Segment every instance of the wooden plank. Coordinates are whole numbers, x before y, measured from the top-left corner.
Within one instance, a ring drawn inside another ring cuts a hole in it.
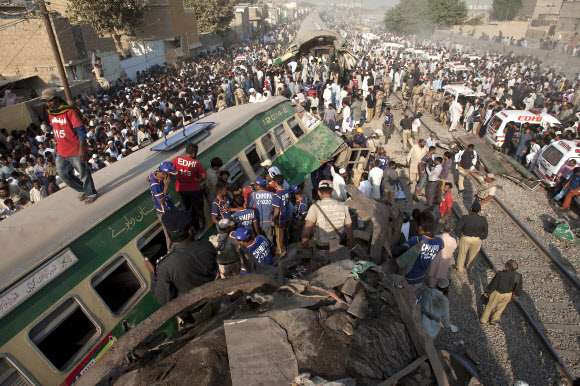
[[[298,363],[292,348],[286,337],[286,332],[276,323],[268,317],[255,318],[224,321],[224,326],[232,384],[234,386],[263,385],[275,385],[286,386],[290,384],[298,374]]]
[[[428,335],[421,321],[421,315],[419,306],[413,306],[407,286],[400,288],[391,280],[387,288],[389,288],[393,294],[398,307],[401,313],[401,317],[417,350],[418,355],[427,355],[437,382],[438,386],[448,386],[449,384],[446,374],[433,343],[431,339]]]
[[[407,366],[393,375],[386,380],[376,386],[390,386],[395,385],[396,382],[408,375],[417,369],[428,357],[427,355],[423,355],[417,359]]]

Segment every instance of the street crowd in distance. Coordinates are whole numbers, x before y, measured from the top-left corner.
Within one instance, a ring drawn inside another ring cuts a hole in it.
[[[216,155],[207,166],[196,161],[197,147],[190,145],[172,162],[164,162],[147,177],[165,235],[168,254],[156,261],[144,261],[151,273],[153,295],[162,304],[201,284],[275,264],[284,255],[290,242],[299,242],[303,248],[312,248],[318,259],[304,269],[313,270],[330,262],[330,246],[337,236],[340,242],[354,248],[353,229],[358,226],[345,204],[347,183],[356,185],[366,196],[396,206],[396,199],[404,197],[399,167],[385,149],[397,126],[401,131],[414,202],[419,203],[425,195],[426,206],[404,215],[403,237],[392,252],[406,281],[415,288],[422,306],[441,321],[423,320],[433,339],[441,326],[450,327],[445,294],[449,285],[448,272],[458,247],[457,271],[471,270],[488,228],[485,211],[496,190],[494,174],[479,175],[475,168],[479,157],[473,146],[454,154],[448,151],[436,156],[438,140],[422,127],[421,117],[428,113],[451,130],[483,135],[495,114],[514,109],[548,113],[559,119],[559,125],[509,127],[502,151],[513,156],[518,163],[532,170],[542,151],[551,143],[579,138],[580,77],[556,72],[531,58],[519,58],[489,52],[466,56],[461,47],[445,42],[417,41],[413,38],[383,33],[366,35],[325,16],[329,28],[342,34],[359,60],[353,69],[345,69],[330,59],[306,54],[276,68],[272,64],[292,38],[299,24],[284,25],[251,43],[233,43],[175,66],[159,66],[137,74],[135,79],[118,79],[96,93],[77,97],[70,107],[51,88],[43,91],[41,98],[46,101],[51,121],[31,126],[23,133],[4,128],[0,134],[1,162],[0,211],[5,218],[58,191],[60,182],[79,192],[78,199],[90,203],[99,197],[91,175],[168,133],[212,113],[243,103],[259,103],[278,94],[291,100],[322,121],[352,148],[370,149],[355,167],[336,168],[331,160],[305,178],[310,182],[304,186],[289,185],[278,169],[267,159],[262,163],[266,173],[247,186],[230,185],[228,170],[221,169],[226,161]],[[516,261],[509,260],[487,287],[488,304],[480,322],[495,324],[512,296],[519,296],[522,287]],[[572,197],[580,193],[580,170],[572,159],[559,170],[555,198],[568,208]],[[470,212],[455,227],[450,220],[454,188],[461,194],[465,178],[471,175],[481,183],[475,190]],[[459,84],[471,88],[479,96],[460,99],[444,93],[444,86]],[[404,118],[397,123],[389,106],[395,92],[403,96]],[[209,240],[202,238],[207,225],[203,213],[204,201],[211,209],[211,224],[218,233]],[[177,209],[168,188],[174,183],[182,205]],[[374,119],[382,123],[366,137],[365,130]],[[468,69],[460,72],[447,64],[460,62]],[[172,282],[175,271],[184,273],[179,282]],[[459,177],[456,184],[451,171],[456,167]],[[387,46],[388,41],[402,45],[396,49]],[[95,73],[101,73],[99,60],[95,61]]]

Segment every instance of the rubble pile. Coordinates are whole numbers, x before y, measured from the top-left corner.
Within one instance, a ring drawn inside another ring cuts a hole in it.
[[[163,384],[230,385],[392,385],[468,384],[470,376],[454,369],[454,362],[437,351],[422,324],[419,306],[415,305],[413,292],[402,277],[392,273],[389,257],[393,239],[398,239],[401,219],[399,210],[359,195],[354,188],[346,205],[358,210],[358,217],[366,219],[364,227],[357,231],[358,246],[352,251],[340,245],[331,245],[331,263],[310,273],[310,262],[317,258],[295,245],[290,245],[287,253],[268,274],[251,273],[209,283],[178,297],[121,337],[105,355],[79,380],[80,384],[135,385]],[[190,310],[196,322],[166,339],[154,331],[184,310]],[[352,260],[351,253],[360,256]]]

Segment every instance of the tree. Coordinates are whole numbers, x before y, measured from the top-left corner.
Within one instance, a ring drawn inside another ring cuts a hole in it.
[[[433,29],[436,25],[451,25],[462,24],[467,18],[467,7],[464,1],[460,0],[406,0],[401,2],[396,6],[387,11],[384,18],[384,22],[387,29],[393,31],[403,33],[414,33]]]
[[[460,0],[429,0],[431,13],[434,24],[439,25],[450,26],[463,24],[467,20],[468,14],[467,6],[465,2]]]
[[[73,23],[90,24],[100,36],[108,35],[112,36],[119,51],[124,52],[121,42],[121,36],[135,36],[137,30],[143,26],[143,19],[145,11],[149,9],[150,0],[69,0],[67,10],[67,14]]]
[[[234,3],[229,0],[185,0],[185,7],[195,9],[199,32],[201,33],[220,34],[226,33],[230,28],[230,24],[234,17],[234,11],[233,7]]]
[[[498,20],[513,20],[516,16],[523,6],[522,0],[493,0],[492,9],[494,17]]]

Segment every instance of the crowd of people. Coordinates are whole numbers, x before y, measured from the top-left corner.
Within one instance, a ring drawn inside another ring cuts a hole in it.
[[[276,94],[286,97],[321,120],[352,148],[370,149],[351,167],[336,167],[332,161],[324,164],[311,175],[312,191],[288,183],[278,169],[267,159],[262,164],[266,172],[247,187],[230,184],[229,173],[218,156],[207,166],[196,160],[197,148],[189,144],[183,155],[162,164],[149,177],[151,192],[165,235],[168,255],[156,261],[145,261],[152,275],[152,292],[161,305],[199,284],[215,279],[267,268],[284,255],[290,242],[299,242],[303,248],[313,248],[316,258],[309,268],[314,269],[330,262],[330,252],[338,242],[354,247],[352,214],[344,203],[347,198],[346,183],[352,183],[369,197],[393,205],[404,193],[397,165],[385,148],[396,126],[390,103],[392,93],[401,93],[406,105],[413,110],[398,123],[402,131],[403,150],[408,150],[409,183],[416,203],[425,195],[425,208],[405,216],[400,243],[392,251],[408,284],[419,287],[426,281],[425,290],[418,295],[425,309],[435,312],[434,301],[448,288],[448,271],[458,247],[457,271],[472,270],[481,244],[487,236],[486,206],[496,192],[495,175],[474,172],[478,156],[472,145],[455,155],[447,151],[437,156],[437,138],[422,131],[421,115],[430,114],[453,130],[464,130],[480,134],[494,114],[507,109],[537,109],[557,116],[563,127],[544,127],[542,132],[523,130],[517,147],[509,150],[521,164],[535,162],[526,156],[556,140],[578,138],[580,95],[580,77],[570,77],[542,67],[538,60],[488,53],[476,61],[463,56],[460,50],[439,42],[419,41],[380,32],[377,38],[366,38],[327,15],[323,18],[330,28],[342,34],[359,59],[354,68],[347,69],[329,58],[305,53],[289,63],[274,67],[273,62],[296,29],[296,25],[285,25],[270,34],[269,42],[235,43],[175,66],[155,67],[138,74],[134,80],[121,78],[96,94],[78,96],[70,107],[52,89],[44,90],[41,98],[46,101],[50,120],[39,127],[32,125],[24,133],[1,130],[0,209],[5,218],[55,192],[61,181],[79,193],[78,199],[90,203],[99,197],[91,175],[164,135],[208,114],[242,103],[258,103]],[[450,220],[454,183],[452,172],[454,162],[459,176],[457,190],[462,193],[465,176],[471,175],[480,181],[470,211],[455,227]],[[504,274],[489,287],[491,322],[496,323],[504,306],[508,288],[522,290],[516,274]],[[456,100],[443,94],[444,85],[463,84],[482,94],[480,98]],[[419,47],[438,59],[417,57],[407,50],[371,49],[393,39],[409,47]],[[579,173],[569,161],[570,173],[560,173],[565,197],[578,190]],[[211,209],[211,220],[218,234],[209,241],[200,239],[207,226],[202,207],[207,204]],[[462,61],[470,70],[457,73],[445,63]],[[182,205],[176,208],[169,189],[174,182]],[[374,119],[383,124],[365,137],[365,130]],[[515,272],[518,263],[507,262],[506,271]],[[170,278],[188,269],[177,283]],[[459,236],[459,243],[449,233]]]

